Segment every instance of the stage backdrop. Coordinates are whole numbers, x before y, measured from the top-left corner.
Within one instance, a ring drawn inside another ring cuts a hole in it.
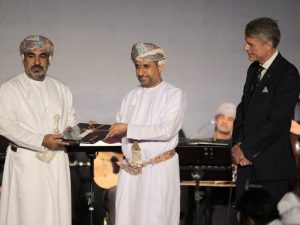
[[[117,0],[0,0],[0,83],[24,70],[18,52],[19,43],[26,36],[33,34],[41,34],[50,38],[55,43],[54,60],[49,69],[49,74],[65,82],[72,89],[79,122],[84,122],[92,119],[101,122],[113,123],[124,95],[137,84],[134,67],[130,59],[131,46],[136,42],[145,41],[153,42],[162,47],[166,52],[168,59],[162,78],[184,90],[188,99],[188,106],[183,129],[188,136],[192,137],[199,129],[212,120],[216,107],[223,102],[239,103],[247,69],[249,62],[246,53],[242,50],[244,43],[244,28],[246,23],[256,17],[267,16],[276,19],[279,23],[282,33],[282,38],[279,48],[280,52],[300,69],[300,0],[225,0]],[[206,127],[200,132],[200,136],[204,135]]]

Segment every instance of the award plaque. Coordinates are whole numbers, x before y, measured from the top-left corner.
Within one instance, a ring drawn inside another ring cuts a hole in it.
[[[99,141],[104,139],[106,136],[110,127],[110,125],[106,124],[95,124],[91,126],[87,123],[80,123],[75,126],[66,130],[63,134],[63,141],[69,142],[71,146],[72,145],[81,144],[79,143],[93,144]]]

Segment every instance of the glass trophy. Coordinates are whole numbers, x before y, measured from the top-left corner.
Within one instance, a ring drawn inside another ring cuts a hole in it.
[[[67,142],[71,145],[76,145],[80,143],[82,137],[81,134],[81,130],[79,126],[77,124],[76,126],[69,128],[66,129],[63,133],[63,141]]]
[[[38,152],[36,153],[36,157],[40,160],[45,162],[50,163],[54,157],[56,153],[56,151],[52,149],[45,149],[44,151]],[[54,127],[52,133],[54,134],[58,134],[60,133],[59,128],[60,115],[59,114],[55,114],[54,118]]]

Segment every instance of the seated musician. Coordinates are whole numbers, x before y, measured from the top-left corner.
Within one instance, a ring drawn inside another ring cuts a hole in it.
[[[232,133],[233,127],[233,123],[235,118],[236,112],[236,105],[235,105],[231,103],[222,103],[217,109],[216,111],[214,120],[215,124],[215,131],[213,136],[212,139],[213,142],[222,142],[231,144]]]
[[[201,215],[202,223],[207,224],[212,224],[216,223],[215,218],[226,215],[230,189],[226,187],[204,187],[202,189],[205,193],[201,202],[201,207],[204,209],[200,212],[204,215],[202,217]],[[225,143],[231,144],[232,133],[233,127],[233,122],[235,118],[236,108],[235,104],[229,103],[221,103],[218,107],[215,113],[214,118],[214,122],[215,126],[213,135],[208,141],[212,142]],[[193,222],[189,220],[192,216],[194,197],[194,188],[189,188],[185,186],[181,186],[181,209],[185,216],[188,224]],[[231,225],[235,222],[236,219],[230,218]],[[214,206],[218,205],[218,207]]]
[[[230,195],[230,189],[223,187],[205,187],[204,204],[207,206],[204,206],[204,210],[206,223],[210,224],[214,224],[216,218],[226,215],[228,205],[229,197],[234,195]],[[213,136],[210,141],[214,142],[230,144],[231,145],[233,127],[233,123],[236,115],[236,105],[229,103],[221,103],[218,107],[215,113],[214,121],[215,127],[214,131]],[[235,218],[226,218],[229,219],[231,224],[235,224]],[[233,199],[230,200],[233,202]]]

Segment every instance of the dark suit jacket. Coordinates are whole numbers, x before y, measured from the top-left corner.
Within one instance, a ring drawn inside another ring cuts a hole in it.
[[[290,139],[290,133],[291,119],[293,118],[294,110],[300,90],[300,81],[299,74],[295,66],[290,63],[279,54],[264,75],[250,98],[251,87],[256,76],[256,72],[259,65],[257,62],[252,63],[248,69],[246,82],[244,86],[242,99],[237,108],[237,112],[236,119],[234,123],[233,138],[233,144],[241,142],[241,148],[245,155],[252,163],[256,179],[264,181],[278,179],[287,179],[296,175],[296,167],[291,148]]]

